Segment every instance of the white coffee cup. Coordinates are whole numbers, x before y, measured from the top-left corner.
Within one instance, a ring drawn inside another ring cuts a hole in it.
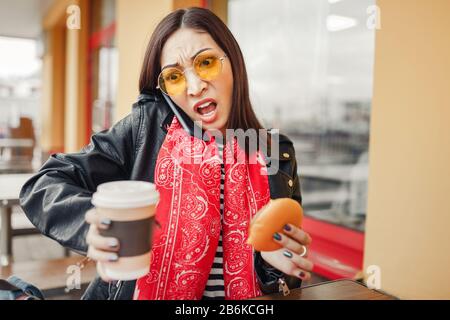
[[[106,230],[99,230],[100,235],[107,237],[113,237],[119,239],[119,260],[112,262],[97,262],[97,268],[99,273],[104,275],[113,280],[132,280],[137,279],[149,273],[152,230],[155,211],[156,206],[159,200],[159,194],[154,184],[149,182],[137,181],[115,181],[101,184],[97,187],[97,191],[93,194],[92,202],[95,206],[98,214],[103,218],[107,218],[111,220],[111,226]]]

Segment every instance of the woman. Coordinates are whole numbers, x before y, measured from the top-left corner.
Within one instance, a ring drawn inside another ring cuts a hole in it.
[[[278,291],[283,279],[290,288],[300,286],[301,280],[309,279],[313,264],[303,254],[311,241],[310,235],[290,224],[273,236],[284,248],[271,252],[257,252],[245,243],[250,219],[271,198],[290,197],[301,203],[300,187],[292,141],[279,134],[279,154],[271,155],[272,160],[279,160],[279,169],[272,175],[261,174],[270,166],[266,161],[229,162],[244,154],[247,161],[262,153],[252,151],[233,137],[223,143],[213,135],[196,136],[195,126],[200,124],[202,131],[225,133],[226,129],[258,130],[262,128],[253,111],[249,98],[247,77],[242,54],[236,41],[224,23],[209,10],[198,8],[176,10],[164,18],[156,28],[147,47],[140,78],[140,95],[130,114],[107,131],[94,134],[89,145],[80,152],[72,154],[53,154],[37,174],[24,185],[21,194],[21,204],[29,218],[43,233],[69,248],[99,261],[116,261],[119,244],[117,239],[100,237],[98,228],[107,228],[109,221],[101,221],[92,208],[91,197],[100,183],[117,180],[140,180],[154,182],[161,194],[155,218],[160,224],[153,238],[153,255],[160,256],[158,250],[169,250],[168,258],[153,259],[148,275],[136,281],[113,283],[102,275],[93,281],[84,295],[84,299],[206,299],[210,298],[245,299]],[[167,220],[175,215],[179,221],[178,229],[169,229]],[[175,150],[189,151],[181,154],[190,161],[179,161],[173,157]],[[193,164],[190,160],[199,155],[204,157],[201,164]],[[207,148],[213,153],[205,156]],[[169,106],[170,101],[179,107]],[[181,193],[181,197],[175,197],[176,192]],[[182,238],[189,229],[188,237]],[[187,150],[185,142],[191,143]]]

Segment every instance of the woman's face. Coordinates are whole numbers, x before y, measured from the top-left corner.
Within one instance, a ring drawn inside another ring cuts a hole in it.
[[[208,33],[189,28],[180,28],[168,38],[163,48],[160,61],[162,68],[168,65],[177,64],[181,70],[185,70],[186,84],[186,90],[179,95],[171,96],[171,99],[194,121],[200,121],[204,130],[215,129],[224,132],[231,108],[233,87],[233,78],[232,71],[229,59],[225,58],[223,62],[222,72],[214,79],[210,80],[202,80],[192,68],[193,58],[200,51],[209,47],[211,52],[222,58],[225,54]],[[213,99],[216,105],[212,104],[205,108],[199,108],[199,102],[207,98]]]

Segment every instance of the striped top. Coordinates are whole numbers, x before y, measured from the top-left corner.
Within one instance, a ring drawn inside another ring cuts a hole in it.
[[[222,236],[222,229],[221,227],[219,241],[217,249],[213,263],[203,295],[202,299],[225,299],[225,293],[223,271],[223,259]],[[223,144],[217,143],[218,149],[221,162],[221,168],[220,191],[220,212],[223,220],[224,202],[224,193],[225,171],[223,157]]]

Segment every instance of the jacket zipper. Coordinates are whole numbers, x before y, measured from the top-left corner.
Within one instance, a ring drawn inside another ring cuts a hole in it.
[[[279,287],[279,292],[282,292],[284,297],[290,294],[290,290],[285,281],[284,278],[280,278],[278,279]]]

